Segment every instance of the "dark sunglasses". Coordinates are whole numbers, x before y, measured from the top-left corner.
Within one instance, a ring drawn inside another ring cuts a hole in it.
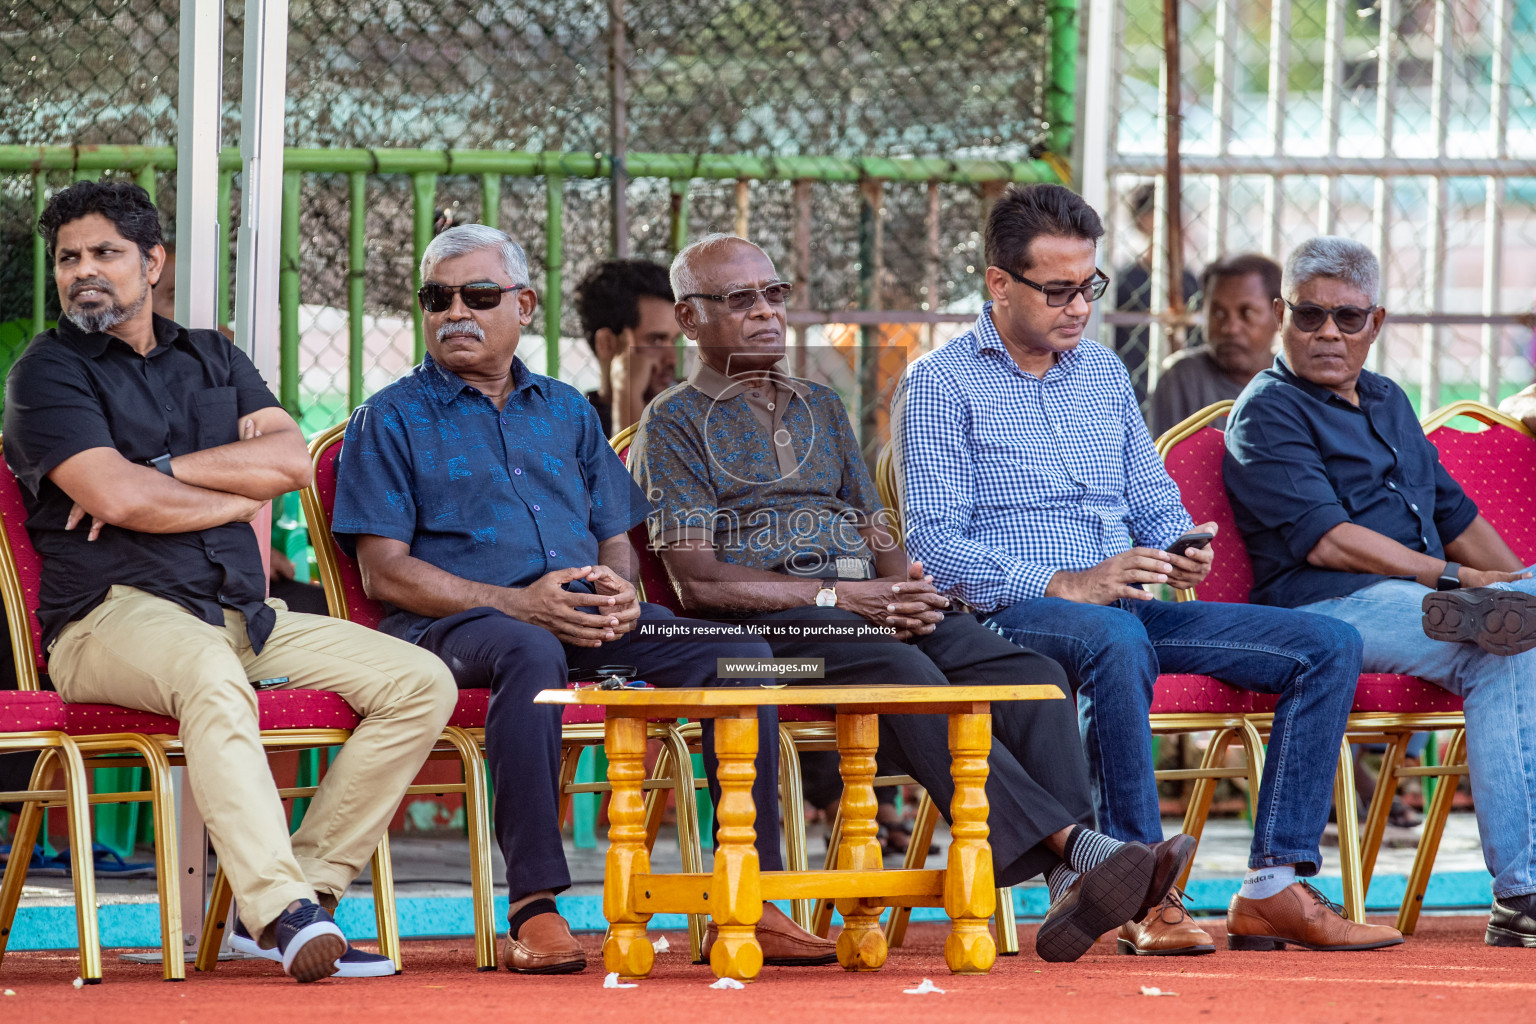
[[[682,296],[683,301],[696,298],[726,303],[728,309],[735,312],[744,312],[752,309],[756,305],[758,294],[762,295],[769,305],[778,306],[784,305],[793,286],[785,281],[768,285],[761,289],[749,288],[735,290],[725,294],[692,293]]]
[[[1291,311],[1293,325],[1302,333],[1311,333],[1321,329],[1331,316],[1339,331],[1345,334],[1356,334],[1365,328],[1377,307],[1340,306],[1331,308],[1312,303],[1293,304],[1287,301],[1287,305]]]
[[[416,294],[423,311],[435,313],[444,312],[452,306],[454,293],[458,293],[466,307],[472,310],[489,310],[499,305],[504,293],[517,291],[526,286],[503,287],[493,282],[478,282],[457,286],[450,286],[438,284],[425,284]]]
[[[1047,306],[1055,308],[1064,307],[1070,304],[1074,296],[1081,294],[1086,302],[1091,303],[1102,297],[1110,280],[1102,271],[1096,268],[1094,277],[1087,283],[1079,286],[1045,286],[1030,280],[1006,268],[999,268],[1004,270],[1016,281],[1039,291],[1044,295]]]

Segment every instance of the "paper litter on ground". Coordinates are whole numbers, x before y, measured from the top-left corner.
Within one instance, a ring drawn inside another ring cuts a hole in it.
[[[670,950],[670,944],[666,936],[662,936],[652,942],[654,953],[662,953]]]
[[[1145,996],[1177,996],[1178,992],[1164,991],[1157,987],[1141,986],[1140,989],[1141,994]]]
[[[637,983],[624,983],[619,980],[620,976],[618,972],[611,972],[606,975],[603,984],[604,989],[625,989],[638,987]]]
[[[924,978],[917,987],[903,990],[905,994],[944,994],[945,990],[936,986],[930,979]]]
[[[743,983],[735,979],[727,977],[723,977],[709,986],[711,989],[724,990],[739,990],[744,988]]]
[[[83,979],[77,976],[72,982],[73,986],[76,990],[83,988],[84,984]]]

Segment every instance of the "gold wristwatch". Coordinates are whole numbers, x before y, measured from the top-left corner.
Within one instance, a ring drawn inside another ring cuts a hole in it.
[[[818,591],[815,598],[815,605],[819,607],[835,607],[837,603],[836,578],[829,578],[821,580],[821,587]]]

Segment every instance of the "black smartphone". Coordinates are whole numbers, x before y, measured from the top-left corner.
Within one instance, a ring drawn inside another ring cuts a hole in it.
[[[290,677],[286,676],[281,676],[249,681],[251,686],[257,690],[267,690],[290,682]]]
[[[1170,553],[1183,555],[1189,547],[1202,548],[1208,546],[1215,534],[1208,532],[1189,532],[1180,537],[1165,549]]]

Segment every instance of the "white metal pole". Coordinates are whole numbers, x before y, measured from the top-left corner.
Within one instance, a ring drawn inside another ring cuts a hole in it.
[[[1449,197],[1448,182],[1444,176],[1436,176],[1430,182],[1426,246],[1425,299],[1428,313],[1444,312],[1446,275],[1445,266],[1447,251],[1446,237]],[[1444,158],[1447,150],[1449,113],[1449,77],[1452,59],[1451,14],[1449,0],[1436,0],[1434,12],[1434,51],[1431,88],[1432,98],[1431,116],[1435,137],[1434,156]],[[1421,350],[1421,414],[1427,414],[1440,405],[1440,360],[1442,329],[1432,324],[1422,327]]]
[[[1083,198],[1099,213],[1106,224],[1113,220],[1113,212],[1110,208],[1109,158],[1114,119],[1117,115],[1118,97],[1114,94],[1119,78],[1113,74],[1095,73],[1093,69],[1108,69],[1115,58],[1113,40],[1117,5],[1115,0],[1089,0],[1087,7],[1087,61],[1080,65],[1079,80],[1082,84],[1078,123],[1082,134],[1081,184]],[[1103,324],[1102,314],[1108,302],[1094,303],[1085,335],[1108,344],[1109,339]]]
[[[1495,0],[1493,12],[1493,32],[1489,134],[1492,156],[1502,160],[1508,157],[1507,127],[1510,111],[1511,32],[1509,24],[1511,13],[1509,0]],[[1489,177],[1484,179],[1486,192],[1483,312],[1491,317],[1498,312],[1501,301],[1505,178]],[[1485,404],[1496,404],[1499,399],[1501,343],[1505,332],[1502,328],[1489,324],[1482,328],[1481,347],[1480,390]]]
[[[228,241],[220,237],[218,200],[222,118],[223,0],[181,0],[178,69],[178,100],[175,319],[187,328],[217,328],[218,249]],[[187,785],[186,768],[176,768],[174,782],[178,820],[178,853],[182,871],[178,881],[183,918],[183,949],[194,953],[201,938],[207,895],[207,835],[204,821]]]
[[[1326,9],[1324,77],[1323,86],[1323,103],[1328,157],[1338,158],[1341,128],[1344,69],[1345,16],[1343,0],[1327,0]],[[1337,174],[1328,174],[1322,184],[1318,220],[1319,233],[1326,235],[1334,233],[1339,195],[1339,179]]]
[[[1397,38],[1398,0],[1379,0],[1380,25],[1377,58],[1377,131],[1380,143],[1380,156],[1384,159],[1393,155],[1395,127],[1395,49]],[[1390,306],[1389,285],[1392,269],[1391,252],[1393,201],[1393,180],[1386,176],[1378,176],[1375,181],[1373,205],[1373,247],[1379,261],[1382,303]],[[1368,354],[1367,368],[1375,372],[1383,372],[1386,366],[1386,337],[1380,335]]]
[[[1276,159],[1286,156],[1286,124],[1290,51],[1291,0],[1274,0],[1271,13],[1268,113],[1268,127],[1273,141],[1272,152]],[[1265,183],[1265,225],[1263,251],[1279,255],[1283,231],[1282,225],[1284,200],[1282,177],[1276,173]]]
[[[288,0],[247,0],[241,130],[242,202],[237,254],[236,337],[271,386],[277,391],[279,363],[279,287],[285,90]]]

